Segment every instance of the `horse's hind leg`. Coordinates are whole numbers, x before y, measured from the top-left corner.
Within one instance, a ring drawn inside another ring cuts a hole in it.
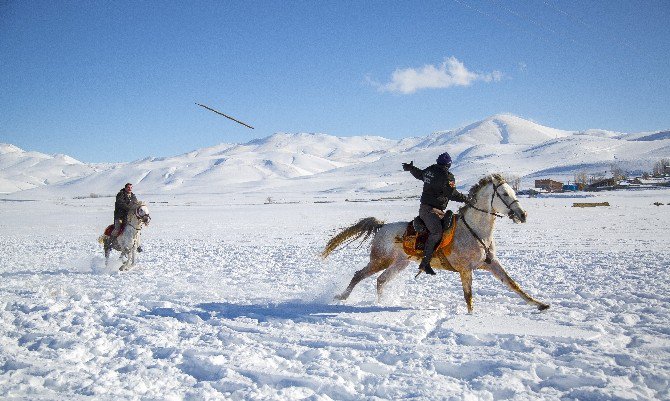
[[[384,289],[387,283],[393,279],[398,273],[406,268],[409,264],[410,260],[405,257],[400,259],[396,259],[391,266],[386,269],[377,279],[377,301],[379,302],[381,298]]]
[[[473,309],[472,300],[472,270],[468,269],[462,270],[464,271],[459,271],[463,289],[464,297],[467,307],[468,313],[472,313]]]
[[[362,269],[356,272],[344,292],[336,296],[335,295],[335,299],[340,300],[346,300],[355,287],[360,281],[375,273],[372,268],[373,262],[371,261]]]
[[[356,272],[353,277],[348,286],[343,293],[336,296],[335,299],[340,300],[346,300],[356,285],[362,280],[378,272],[387,268],[391,262],[391,260],[387,260],[379,261],[373,258],[371,258],[370,262],[362,269]]]
[[[532,304],[537,306],[539,310],[544,310],[550,307],[549,305],[538,301],[533,298],[522,290],[518,284],[510,277],[500,263],[495,259],[490,264],[486,264],[482,265],[482,268],[490,272],[497,278],[509,287],[513,291],[522,297],[527,303]]]

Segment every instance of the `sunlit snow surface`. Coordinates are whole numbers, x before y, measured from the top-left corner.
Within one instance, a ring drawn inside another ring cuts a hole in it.
[[[418,200],[358,202],[263,204],[263,199],[234,198],[230,195],[139,197],[149,203],[153,223],[143,233],[144,249],[134,270],[118,273],[115,253],[112,266],[106,268],[97,237],[112,218],[112,198],[32,202],[0,201],[0,400],[120,400],[260,400],[382,400],[386,399],[493,400],[655,400],[670,399],[670,247],[670,191],[599,193],[592,198],[521,198],[530,218],[525,225],[501,219],[496,226],[499,258],[526,291],[552,307],[543,313],[528,305],[484,271],[474,276],[474,314],[467,315],[458,275],[446,272],[414,279],[414,263],[391,283],[380,303],[375,300],[374,278],[362,282],[346,303],[331,300],[367,261],[368,244],[352,244],[323,261],[318,255],[332,235],[363,217],[373,216],[389,222],[414,218]],[[572,202],[609,201],[611,207],[572,208]]]

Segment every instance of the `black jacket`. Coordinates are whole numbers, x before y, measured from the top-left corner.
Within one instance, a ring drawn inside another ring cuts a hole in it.
[[[132,204],[138,202],[137,199],[133,193],[127,194],[123,188],[117,193],[116,197],[114,215],[114,219],[123,219],[125,220]]]
[[[421,203],[437,208],[441,210],[445,210],[450,199],[459,202],[465,202],[467,197],[455,189],[455,179],[453,175],[446,166],[434,164],[422,170],[412,165],[409,170],[414,177],[424,182],[421,198]]]

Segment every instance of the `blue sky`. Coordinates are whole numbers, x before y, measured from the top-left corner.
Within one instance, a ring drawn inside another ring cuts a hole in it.
[[[0,1],[0,141],[43,153],[64,153],[85,162],[121,162],[152,156],[170,156],[221,143],[242,143],[278,132],[321,132],[338,136],[377,135],[396,139],[450,129],[500,113],[512,113],[548,126],[570,130],[597,128],[625,132],[670,129],[670,4],[667,0],[631,1],[526,0],[363,1],[196,1]],[[195,105],[198,101],[256,127],[253,131]]]

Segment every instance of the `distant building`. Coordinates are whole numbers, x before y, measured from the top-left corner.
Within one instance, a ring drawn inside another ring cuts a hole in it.
[[[609,179],[604,179],[593,183],[588,186],[586,190],[595,191],[605,189],[613,189],[617,184],[618,186],[618,181],[613,178],[607,178]]]
[[[565,184],[562,186],[562,190],[565,191],[577,191],[579,190],[578,185],[574,184]]]
[[[548,192],[561,192],[563,189],[563,183],[549,179],[543,179],[539,180],[535,180],[535,188],[539,188],[544,190]]]
[[[670,177],[653,177],[645,178],[639,177],[634,179],[631,183],[646,186],[670,186]]]

